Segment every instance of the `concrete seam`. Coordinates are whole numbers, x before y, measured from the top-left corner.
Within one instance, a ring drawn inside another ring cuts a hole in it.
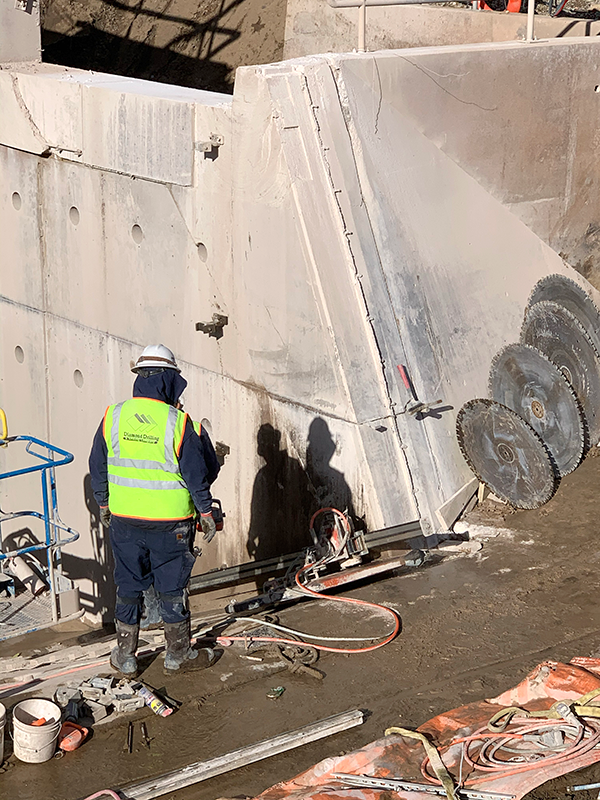
[[[351,258],[364,309],[372,334],[373,341],[379,356],[382,377],[393,423],[401,455],[404,461],[405,469],[409,482],[410,490],[418,517],[422,517],[414,479],[398,425],[398,421],[394,412],[394,403],[385,373],[385,361],[373,322],[365,292],[358,270],[356,260],[349,237],[346,237],[348,250]],[[350,132],[348,125],[348,117],[347,108],[342,97],[337,75],[331,61],[328,65],[332,75],[350,144],[352,155],[354,161],[357,184],[360,192],[361,202],[372,236],[373,242],[386,292],[400,341],[402,340],[396,317],[393,308],[386,276],[381,266],[381,260],[370,217],[363,193]],[[327,155],[319,131],[319,138],[329,180],[343,225],[347,229],[342,207],[334,185],[333,177]],[[316,113],[313,105],[313,116]]]
[[[50,396],[49,379],[48,346],[48,320],[47,313],[48,303],[47,299],[48,293],[46,277],[47,269],[47,260],[46,239],[44,235],[44,218],[43,214],[44,202],[43,164],[39,160],[36,166],[37,190],[37,214],[38,234],[40,250],[40,263],[42,298],[42,312],[43,353],[44,373],[45,403],[46,435],[49,442],[51,438]]]
[[[45,148],[41,155],[47,154],[50,150],[50,146],[42,134],[35,122],[30,111],[25,102],[18,84],[18,76],[11,72],[11,81],[14,95],[18,105],[28,122],[34,136]]]
[[[349,424],[358,426],[379,421],[379,418],[360,421],[342,416],[309,404],[271,392],[264,388],[224,373],[217,373],[182,359],[178,359],[178,363],[216,375],[257,394],[263,393],[277,402],[297,407],[318,415]],[[28,311],[72,325],[84,331],[96,333],[129,346],[143,347],[144,343],[136,342],[79,322],[49,311],[44,311],[14,300],[0,294],[0,303],[4,302],[10,305],[25,309]],[[381,417],[382,421],[388,417]]]

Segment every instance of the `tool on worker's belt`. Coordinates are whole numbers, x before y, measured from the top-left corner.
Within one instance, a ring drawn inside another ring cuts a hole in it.
[[[142,737],[145,745],[148,750],[150,749],[150,740],[145,722],[141,722],[140,728],[141,728]]]
[[[217,532],[222,531],[224,527],[224,519],[225,515],[222,509],[222,505],[220,499],[213,499],[211,509],[212,516],[216,527]],[[192,552],[195,557],[198,558],[202,555],[202,550],[199,546],[194,546]],[[196,531],[202,531],[199,515],[196,519]]]
[[[415,791],[446,797],[446,792],[444,787],[437,785],[423,784],[405,781],[400,779],[378,778],[370,776],[341,773],[333,773],[333,777],[348,786],[359,788],[379,788],[396,792]],[[460,788],[455,790],[458,797],[467,800],[513,800],[514,795]]]
[[[576,316],[561,304],[551,301],[539,301],[527,309],[521,333],[521,341],[536,348],[549,358],[560,370],[571,384],[580,403],[587,423],[591,444],[595,445],[600,439],[600,356],[589,334]]]
[[[553,461],[548,449],[540,437],[526,421],[514,411],[501,404],[489,399],[475,399],[466,403],[459,412],[456,424],[458,443],[467,463],[480,481],[488,486],[497,497],[518,508],[534,509],[546,503],[554,494],[557,484],[557,477]]]
[[[133,748],[133,722],[129,720],[128,725],[126,745],[127,751],[131,755]]]
[[[561,371],[548,357],[532,346],[524,344],[510,344],[501,350],[493,360],[489,377],[489,394],[492,399],[510,408],[526,420],[546,444],[561,477],[574,470],[582,460],[585,446],[585,422],[579,402],[571,385]]]
[[[441,399],[435,401],[425,402],[418,400],[416,393],[405,366],[400,364],[397,367],[405,387],[413,397],[406,403],[402,413],[407,413],[414,416],[419,415],[426,416],[433,406],[443,403]]]

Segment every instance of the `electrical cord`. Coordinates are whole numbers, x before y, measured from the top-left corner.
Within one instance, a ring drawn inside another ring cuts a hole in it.
[[[240,622],[253,622],[261,626],[265,626],[306,639],[322,641],[355,642],[373,641],[373,637],[357,637],[319,636],[310,634],[263,620],[255,617],[235,617],[234,620]]]

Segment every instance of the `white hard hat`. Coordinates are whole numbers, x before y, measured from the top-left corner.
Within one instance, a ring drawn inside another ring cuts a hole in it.
[[[132,368],[132,372],[136,373],[143,369],[156,369],[160,368],[173,369],[180,373],[173,352],[168,348],[162,344],[157,345],[150,345],[146,347]]]

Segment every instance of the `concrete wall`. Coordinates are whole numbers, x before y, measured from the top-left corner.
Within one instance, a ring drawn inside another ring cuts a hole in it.
[[[39,60],[41,56],[40,13],[38,0],[15,0],[11,2],[4,0],[0,5],[0,63]]]
[[[461,8],[419,5],[396,7],[370,7],[367,11],[367,51],[434,46],[452,46],[458,44],[523,40],[526,34],[526,18],[524,14],[487,11],[472,11],[468,6]],[[357,8],[335,9],[329,6],[326,0],[288,0],[285,33],[284,58],[288,59],[320,53],[353,51],[358,45],[358,12]],[[555,19],[545,16],[537,16],[535,22],[535,34],[538,39],[572,37],[597,36],[600,32],[600,22],[590,20],[560,17]]]
[[[544,275],[560,271],[586,283],[557,253],[597,219],[596,69],[598,43],[560,39],[551,44],[471,46],[314,57],[238,71],[234,97],[37,64],[0,70],[0,103],[11,112],[0,116],[0,320],[0,403],[8,413],[12,432],[35,434],[75,453],[76,464],[60,469],[58,483],[63,519],[83,534],[65,556],[65,570],[80,581],[90,613],[104,613],[110,592],[108,547],[89,493],[86,455],[106,405],[129,396],[133,379],[129,367],[146,343],[161,341],[173,348],[189,382],[185,402],[193,418],[210,420],[214,438],[231,449],[214,490],[226,510],[226,533],[205,549],[198,571],[294,551],[306,544],[308,515],[322,504],[346,508],[373,529],[419,519],[427,531],[443,529],[461,509],[451,500],[474,481],[454,441],[455,414],[465,400],[486,394],[489,363],[500,346],[517,339],[524,306],[533,284]],[[419,420],[404,413],[408,395],[396,367],[406,364],[420,399],[444,401],[438,415]],[[32,480],[14,488],[0,485],[2,509],[35,506]],[[209,338],[194,328],[217,312],[229,317],[222,339]],[[0,467],[24,463],[12,447],[0,452]],[[215,133],[225,144],[205,154],[201,147]],[[569,203],[581,194],[588,200],[569,216]],[[570,135],[563,150],[556,141],[567,131]]]

